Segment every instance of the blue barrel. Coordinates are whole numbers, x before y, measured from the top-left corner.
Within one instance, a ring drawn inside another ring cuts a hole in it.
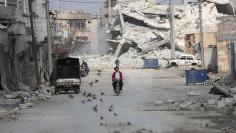
[[[202,69],[198,70],[186,70],[186,83],[187,85],[200,83],[204,83],[207,79],[207,71]]]
[[[158,68],[159,67],[159,63],[158,59],[144,59],[144,68]]]

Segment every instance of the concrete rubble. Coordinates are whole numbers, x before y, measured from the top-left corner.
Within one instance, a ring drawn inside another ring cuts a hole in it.
[[[147,54],[141,55],[136,52],[137,50],[133,48],[130,48],[129,51],[123,54],[119,57],[118,58],[120,61],[120,65],[121,67],[130,68],[143,68],[144,63],[143,60],[144,59],[159,59],[160,66],[164,68],[168,66],[168,59],[172,58],[171,57],[171,53],[169,48],[168,50],[167,48],[162,50],[152,51],[148,52]],[[114,67],[116,58],[115,58],[111,55],[93,55],[91,56],[87,56],[88,65],[90,65],[96,68],[101,67]],[[176,54],[178,56],[182,54],[182,53],[177,51]],[[77,58],[79,58],[78,56]]]
[[[168,5],[156,5],[155,3],[149,2],[142,0],[137,0],[139,1],[130,2],[123,4],[118,4],[113,8],[117,13],[123,15],[118,15],[114,19],[109,31],[106,32],[110,34],[111,38],[106,40],[110,43],[114,53],[114,56],[109,55],[88,57],[89,65],[96,66],[114,66],[114,61],[118,55],[121,62],[121,66],[128,67],[139,68],[143,67],[143,58],[152,58],[159,59],[161,63],[161,67],[166,67],[169,59],[170,59],[170,36],[169,38],[170,31],[170,27],[168,15],[169,13]],[[176,56],[181,55],[181,53],[185,53],[185,48],[186,42],[185,38],[187,34],[199,33],[199,14],[198,16],[199,8],[198,3],[187,3],[189,4],[175,6],[175,35],[176,51],[177,49]],[[227,13],[220,13],[225,11],[222,8],[221,10],[217,9],[217,5],[221,5],[230,4],[230,1],[226,0],[222,1],[216,0],[207,0],[202,3],[203,13],[203,18],[204,32],[217,32],[217,25],[219,22],[218,17],[227,16]],[[200,51],[199,50],[196,46],[196,51]]]
[[[0,99],[0,107],[9,108],[17,108],[15,107],[22,109],[30,107],[33,107],[33,102],[35,102],[39,100],[45,100],[50,99],[53,92],[54,92],[53,87],[45,85],[41,85],[38,90],[34,91],[30,90],[31,89],[27,86],[24,87],[26,88],[22,90],[28,90],[26,91],[22,91],[8,92],[8,93],[4,95],[3,99]]]
[[[228,81],[226,80],[228,76],[215,76],[214,79],[210,79],[215,82],[213,82],[210,86],[214,86],[210,89],[208,94],[196,92],[189,92],[189,94],[182,98],[177,100],[169,100],[171,99],[160,101],[162,100],[155,101],[154,100],[152,104],[159,108],[158,109],[158,110],[177,111],[215,111],[219,113],[236,115],[236,89],[235,85],[231,84],[225,84],[223,83]]]

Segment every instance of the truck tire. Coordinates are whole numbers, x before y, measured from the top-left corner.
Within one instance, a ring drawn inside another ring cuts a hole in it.
[[[80,90],[80,86],[75,86],[74,89],[75,94],[79,94]]]

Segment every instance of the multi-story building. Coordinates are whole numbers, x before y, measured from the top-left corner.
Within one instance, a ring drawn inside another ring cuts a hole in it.
[[[22,83],[28,85],[34,86],[36,82],[35,79],[35,69],[33,61],[32,39],[31,36],[29,15],[28,4],[28,0],[0,0],[0,18],[1,32],[0,34],[4,34],[4,36],[1,35],[0,40],[0,46],[1,56],[0,67],[1,83],[4,89],[18,89],[19,83]],[[36,30],[37,46],[38,50],[37,55],[39,64],[39,69],[42,77],[46,73],[44,69],[42,69],[46,61],[43,55],[44,50],[46,45],[45,38],[47,36],[46,21],[45,19],[46,17],[44,1],[42,0],[34,0],[32,5],[33,9],[35,23],[34,24]]]
[[[60,41],[56,41],[54,49],[58,49],[53,51],[55,52],[59,52],[58,54],[61,52],[74,52],[70,50],[78,50],[82,54],[86,53],[89,54],[94,53],[92,54],[97,53],[98,37],[98,32],[99,18],[94,16],[90,13],[86,13],[82,11],[55,11],[56,15],[55,27],[54,31],[57,38],[60,38]]]

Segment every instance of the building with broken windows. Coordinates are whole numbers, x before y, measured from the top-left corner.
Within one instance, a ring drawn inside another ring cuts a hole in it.
[[[97,35],[98,35],[97,31],[99,23],[99,17],[95,16],[94,16],[90,13],[86,13],[82,11],[54,11],[56,15],[55,25],[54,30],[56,41],[55,39],[54,54],[65,55],[69,53],[69,52],[73,52],[73,51],[75,47],[78,51],[78,47],[80,52],[84,51],[89,54],[92,53],[96,53],[96,48],[98,44],[98,40]]]
[[[0,58],[0,66],[1,84],[4,89],[18,90],[22,84],[31,86],[35,86],[36,81],[35,78],[35,68],[33,64],[32,38],[31,37],[30,25],[28,5],[28,0],[0,0],[0,25],[1,29],[0,34],[0,49],[1,53]],[[47,31],[46,26],[46,21],[41,21],[46,19],[45,6],[45,1],[41,0],[34,0],[32,5],[33,11],[34,25],[37,42],[37,57],[39,66],[40,74],[43,83],[46,76],[44,75],[49,75],[47,67],[45,67],[47,62],[47,58],[45,53],[47,53],[46,44]]]

